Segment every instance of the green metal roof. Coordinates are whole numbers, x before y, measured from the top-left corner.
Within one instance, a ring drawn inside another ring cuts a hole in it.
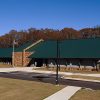
[[[27,50],[35,53],[33,54],[29,57],[42,58],[55,58],[56,56],[56,41],[45,41],[38,44],[39,45],[33,46],[31,49]]]
[[[32,41],[30,42],[24,43],[24,44],[16,48],[15,47],[15,52],[21,52],[26,48],[32,44],[33,42]]]
[[[13,49],[11,48],[0,48],[0,58],[12,58],[12,53]]]
[[[59,42],[60,54],[60,58],[100,58],[100,38],[96,38],[94,39],[79,39],[67,40],[61,41]],[[39,44],[34,50],[34,47],[30,48],[32,49],[28,51],[34,51],[34,53],[29,57],[34,58],[56,58],[57,56],[57,42],[55,41],[45,41],[41,43],[40,42],[40,46]]]
[[[60,54],[60,58],[100,58],[100,38],[96,38],[94,39],[78,39],[68,40],[64,40],[59,42]],[[49,41],[45,41],[41,42],[27,50],[27,51],[31,52],[35,52],[29,57],[34,58],[56,58],[57,56],[57,41],[51,40],[47,40]],[[0,48],[0,57],[2,58],[7,57],[5,58],[10,58],[12,57],[12,53],[13,49],[11,48]],[[23,50],[24,49],[31,45],[32,43],[33,42],[29,42],[17,48],[15,48],[15,52],[22,52]]]
[[[13,48],[0,48],[0,58],[12,58],[12,56]],[[22,52],[23,50],[24,49],[32,44],[34,42],[28,42],[19,47],[15,48],[15,50],[13,51],[18,52]]]

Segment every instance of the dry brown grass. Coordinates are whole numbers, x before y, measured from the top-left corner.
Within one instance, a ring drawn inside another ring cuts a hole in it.
[[[0,68],[9,68],[13,66],[11,65],[0,63]]]
[[[52,84],[47,83],[39,82],[24,80],[15,79],[5,78],[0,78],[0,100],[42,100],[46,97],[47,97],[52,94],[63,88],[65,86],[56,86]]]
[[[92,90],[86,89],[82,89],[80,90],[73,96],[72,96],[70,100],[100,100],[100,90]]]

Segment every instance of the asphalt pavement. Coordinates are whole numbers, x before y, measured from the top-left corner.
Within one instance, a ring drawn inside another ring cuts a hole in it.
[[[18,79],[22,80],[37,81],[42,81],[40,82],[55,84],[56,76],[57,75],[53,74],[47,73],[49,74],[45,73],[44,74],[42,73],[26,72],[18,71],[15,71],[11,72],[0,72],[0,77],[7,78]],[[59,85],[74,86],[85,88],[90,88],[96,90],[100,90],[100,82],[92,82],[79,80],[69,79],[62,79],[60,75],[58,81],[59,79]]]

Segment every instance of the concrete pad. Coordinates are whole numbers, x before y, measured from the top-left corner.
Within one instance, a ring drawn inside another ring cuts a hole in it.
[[[43,100],[69,100],[77,91],[81,89],[81,87],[69,86],[67,86],[67,87],[63,89],[48,97]]]

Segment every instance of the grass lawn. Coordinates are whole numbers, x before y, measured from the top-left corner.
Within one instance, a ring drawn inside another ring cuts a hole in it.
[[[42,100],[52,94],[65,87],[66,86],[56,86],[52,84],[39,82],[34,81],[22,80],[16,79],[4,78],[0,78],[0,100]]]
[[[100,90],[92,90],[86,89],[82,89],[80,90],[73,96],[72,96],[70,100],[100,100]]]
[[[8,68],[12,67],[12,65],[4,64],[0,63],[0,68]]]

